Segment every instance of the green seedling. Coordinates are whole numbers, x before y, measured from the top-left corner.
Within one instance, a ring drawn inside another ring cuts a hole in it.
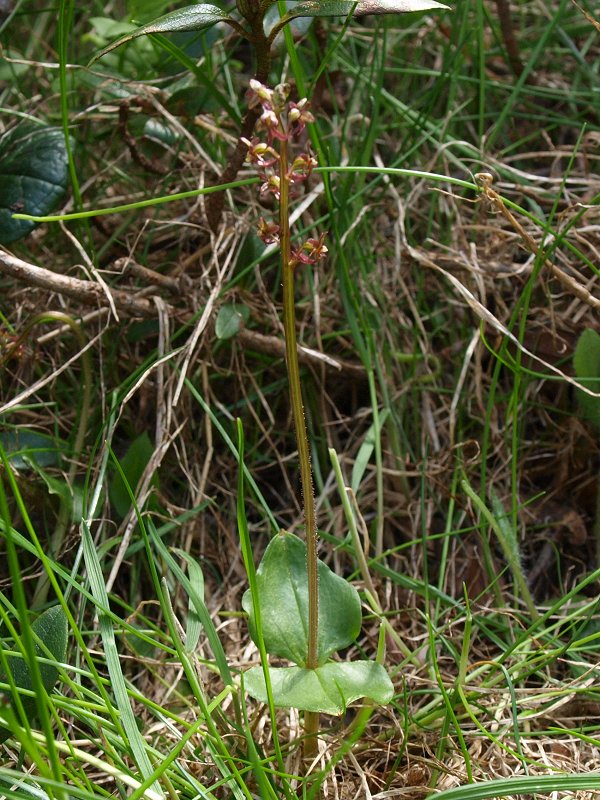
[[[289,101],[290,86],[283,84],[271,89],[255,80],[250,83],[251,101],[261,107],[260,126],[265,133],[265,142],[256,137],[243,140],[248,149],[247,159],[256,166],[262,181],[261,193],[272,195],[279,208],[277,221],[259,218],[258,235],[266,244],[278,244],[283,280],[283,315],[288,383],[299,460],[306,533],[306,541],[283,531],[270,542],[257,571],[255,597],[247,592],[242,603],[249,616],[251,635],[256,642],[262,637],[266,653],[294,662],[297,666],[269,669],[268,682],[264,667],[251,669],[245,675],[246,690],[257,699],[267,701],[270,692],[275,706],[296,707],[305,712],[306,756],[314,756],[320,713],[342,714],[349,703],[366,696],[378,703],[388,703],[394,693],[391,681],[380,663],[366,661],[342,663],[330,661],[330,655],[354,642],[361,628],[360,600],[355,589],[318,560],[315,501],[297,351],[294,282],[296,270],[316,263],[327,256],[324,233],[292,245],[290,226],[290,202],[299,184],[307,181],[317,163],[310,151],[293,153],[293,144],[313,120],[307,100]],[[261,619],[261,632],[257,627],[257,616]]]

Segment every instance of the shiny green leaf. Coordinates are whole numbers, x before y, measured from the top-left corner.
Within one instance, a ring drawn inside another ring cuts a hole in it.
[[[15,212],[43,216],[53,210],[65,192],[68,178],[68,160],[64,137],[62,130],[49,127],[34,127],[29,123],[22,123],[0,137],[0,244],[5,245],[24,237],[34,229],[37,224],[29,220],[15,220],[12,216]]]
[[[91,63],[97,60],[110,51],[138,37],[150,34],[162,34],[183,31],[200,31],[208,28],[221,21],[230,21],[230,17],[226,13],[216,6],[207,4],[195,4],[166,14],[134,30],[127,33],[116,40],[94,57]]]

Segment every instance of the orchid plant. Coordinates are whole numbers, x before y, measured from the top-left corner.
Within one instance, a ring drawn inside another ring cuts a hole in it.
[[[388,703],[394,693],[391,681],[381,664],[369,661],[333,662],[329,656],[356,640],[361,626],[361,606],[357,590],[318,559],[315,502],[297,352],[294,288],[295,271],[302,266],[316,264],[327,255],[324,232],[293,245],[289,222],[291,201],[300,184],[308,180],[317,163],[309,148],[294,155],[294,148],[307,124],[314,121],[307,99],[289,101],[290,85],[281,84],[272,89],[253,79],[250,83],[250,108],[259,104],[261,112],[257,128],[265,133],[265,138],[243,139],[248,149],[247,160],[256,166],[262,181],[260,192],[274,197],[279,209],[278,221],[259,218],[258,234],[265,244],[278,243],[283,277],[283,308],[288,384],[299,459],[306,534],[305,541],[283,530],[269,544],[257,572],[257,597],[248,589],[242,603],[249,616],[251,634],[256,641],[262,636],[267,653],[295,662],[296,666],[269,669],[264,665],[249,670],[244,677],[246,690],[257,699],[268,702],[270,692],[274,706],[295,707],[305,712],[306,753],[314,753],[320,713],[342,714],[348,704],[362,697],[368,697],[376,703]]]

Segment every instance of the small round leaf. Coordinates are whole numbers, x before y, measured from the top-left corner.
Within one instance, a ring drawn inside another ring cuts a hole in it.
[[[249,309],[245,306],[231,304],[227,304],[220,307],[217,317],[215,328],[215,332],[218,339],[223,340],[231,338],[237,335],[243,323],[247,322],[249,315]]]

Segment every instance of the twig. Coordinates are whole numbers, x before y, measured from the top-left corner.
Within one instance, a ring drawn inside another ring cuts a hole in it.
[[[520,56],[519,47],[515,35],[511,17],[510,6],[508,0],[496,0],[496,4],[501,31],[507,53],[509,65],[517,78],[521,76],[524,70],[524,66]],[[531,76],[528,76],[528,80],[531,80]]]
[[[490,173],[478,173],[474,176],[476,182],[481,187],[483,196],[504,216],[521,238],[531,253],[537,257],[541,257],[544,264],[555,278],[566,287],[576,296],[587,304],[596,309],[600,309],[600,298],[593,296],[588,289],[572,277],[561,270],[558,266],[542,255],[539,247],[530,235],[506,206],[501,197],[492,187],[493,177]]]
[[[215,184],[226,184],[234,181],[246,158],[248,149],[241,138],[251,139],[256,123],[260,116],[260,111],[254,108],[249,108],[243,119],[239,139],[226,167],[221,174]],[[225,196],[223,190],[208,196],[206,200],[206,219],[213,234],[218,230],[224,206]]]
[[[34,286],[56,292],[74,299],[86,305],[101,306],[108,306],[108,299],[102,287],[95,282],[71,277],[24,261],[0,249],[0,272],[10,276],[30,286]],[[111,289],[112,300],[120,310],[133,316],[150,317],[156,317],[156,307],[151,301],[134,296],[123,290]],[[170,311],[176,311],[171,306]]]
[[[0,272],[10,276],[29,286],[35,286],[70,297],[84,304],[97,306],[99,311],[109,312],[109,301],[105,290],[94,282],[70,277],[26,262],[0,249]],[[331,372],[363,380],[366,373],[362,365],[330,357],[326,354],[298,345],[298,356],[301,363],[312,366],[324,366]],[[285,357],[285,343],[278,337],[264,334],[250,329],[242,328],[236,337],[242,347],[278,357]],[[134,317],[153,318],[157,317],[157,307],[152,300],[129,294],[125,291],[111,288],[110,293],[115,306],[120,311]],[[190,317],[191,313],[166,305],[169,315],[176,314],[183,323]],[[158,283],[156,272],[137,266],[137,274]],[[178,281],[163,277],[162,287],[174,291],[177,284],[179,293],[183,287]],[[97,312],[80,319],[82,323],[96,318]],[[44,341],[59,333],[55,331],[43,337]]]

